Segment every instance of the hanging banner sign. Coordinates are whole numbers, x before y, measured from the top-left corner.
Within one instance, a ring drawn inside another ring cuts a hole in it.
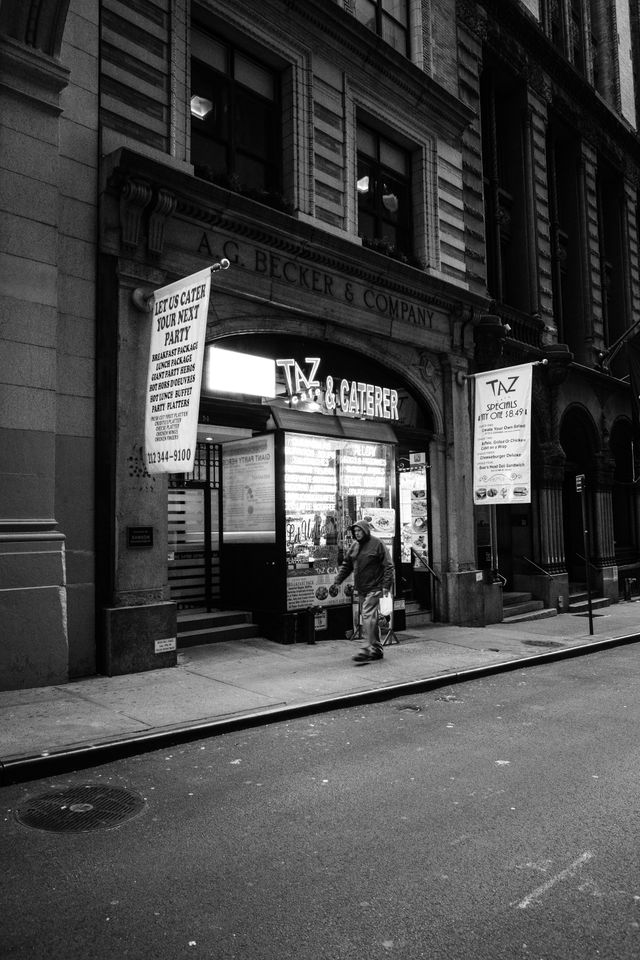
[[[146,467],[150,474],[192,472],[194,464],[207,317],[212,269],[208,268],[154,291],[154,302],[146,395],[145,434]]]
[[[473,478],[474,504],[531,502],[530,454],[532,363],[475,374],[474,474]]]

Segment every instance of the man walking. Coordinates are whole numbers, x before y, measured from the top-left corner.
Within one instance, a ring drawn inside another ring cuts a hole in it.
[[[388,550],[383,542],[371,534],[370,527],[366,519],[355,523],[351,529],[354,537],[354,541],[334,581],[335,585],[340,585],[353,571],[354,575],[354,586],[361,600],[362,628],[365,645],[353,659],[356,663],[365,663],[384,658],[379,626],[379,603],[381,596],[388,596],[393,584],[394,569]]]

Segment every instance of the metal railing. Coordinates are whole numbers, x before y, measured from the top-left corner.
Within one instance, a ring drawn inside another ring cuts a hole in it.
[[[441,581],[439,576],[432,568],[422,555],[417,552],[412,546],[410,549],[413,556],[421,562],[421,563],[436,580],[440,583]]]
[[[533,566],[548,578],[548,579],[553,580],[553,578],[551,574],[529,558],[521,554],[521,559],[529,563]]]

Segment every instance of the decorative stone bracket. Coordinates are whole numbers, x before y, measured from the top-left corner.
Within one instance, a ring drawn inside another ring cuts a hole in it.
[[[144,224],[144,215],[148,210],[147,227],[147,244],[149,252],[155,256],[161,256],[164,246],[164,236],[166,221],[173,213],[176,207],[176,197],[168,191],[161,188],[156,191],[148,181],[127,177],[120,190],[120,210],[121,244],[130,251],[135,250],[140,242],[141,228]]]

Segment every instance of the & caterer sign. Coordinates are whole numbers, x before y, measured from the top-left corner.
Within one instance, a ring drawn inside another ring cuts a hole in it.
[[[148,473],[187,473],[193,470],[196,446],[199,403],[211,278],[212,267],[207,268],[154,291],[151,336],[146,393],[145,428],[145,460]]]
[[[398,393],[395,389],[348,379],[336,379],[329,375],[322,384],[317,375],[321,361],[321,357],[306,357],[307,370],[303,370],[294,358],[282,358],[275,361],[277,367],[283,369],[289,397],[298,400],[316,402],[326,413],[338,413],[363,418],[373,418],[391,420],[399,420],[399,408]]]
[[[531,502],[530,453],[532,367],[532,363],[475,374],[474,472],[473,477],[474,504]]]

